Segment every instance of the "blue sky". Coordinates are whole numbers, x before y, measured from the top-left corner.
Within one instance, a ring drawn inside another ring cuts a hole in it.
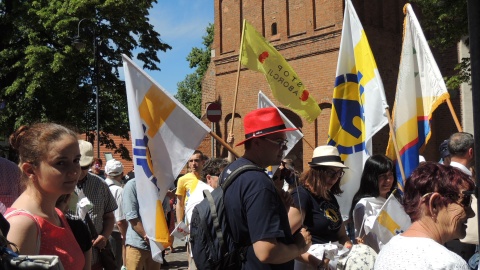
[[[174,95],[177,91],[177,83],[184,80],[186,75],[191,73],[195,70],[189,68],[189,64],[186,59],[188,55],[193,47],[203,48],[202,39],[206,32],[207,25],[214,22],[214,11],[213,0],[159,0],[150,11],[150,22],[154,27],[155,31],[159,32],[162,41],[170,45],[173,49],[158,53],[161,62],[159,65],[161,71],[154,71],[146,70],[146,72],[168,91]]]

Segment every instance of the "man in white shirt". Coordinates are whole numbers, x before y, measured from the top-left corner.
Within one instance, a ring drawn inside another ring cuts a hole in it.
[[[471,168],[475,165],[474,152],[474,138],[472,134],[464,132],[459,132],[451,135],[448,144],[448,151],[450,154],[451,159],[450,166],[457,168],[466,174],[472,176]],[[468,261],[471,255],[473,255],[475,251],[475,245],[479,245],[478,238],[477,198],[473,195],[471,207],[475,213],[475,217],[468,219],[467,224],[466,237],[459,241],[465,244],[456,245],[451,248],[452,242],[455,242],[455,239],[445,245]],[[465,245],[467,244],[473,244],[471,245]]]
[[[475,163],[474,156],[474,138],[472,134],[464,132],[459,132],[451,135],[448,144],[448,151],[451,157],[451,161],[450,166],[458,168],[463,172],[471,176],[473,175],[470,169]]]
[[[105,182],[109,187],[110,191],[115,199],[118,207],[114,212],[115,220],[115,224],[111,235],[109,239],[114,253],[117,266],[119,270],[123,264],[124,260],[125,248],[125,243],[126,231],[128,227],[128,224],[126,220],[122,205],[123,197],[123,189],[121,186],[121,180],[123,176],[123,165],[120,161],[113,159],[106,162],[105,169],[105,173],[106,177]]]

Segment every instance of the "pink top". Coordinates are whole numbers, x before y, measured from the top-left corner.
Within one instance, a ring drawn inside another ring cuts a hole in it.
[[[14,213],[8,217],[19,215],[27,216],[35,220],[41,231],[41,241],[39,253],[38,255],[57,255],[65,269],[74,270],[78,269],[81,270],[85,264],[85,257],[72,232],[65,217],[61,211],[56,208],[56,211],[62,223],[63,227],[57,226],[38,216],[33,216],[28,213],[21,211]],[[16,210],[15,208],[8,208],[5,214],[7,214]]]

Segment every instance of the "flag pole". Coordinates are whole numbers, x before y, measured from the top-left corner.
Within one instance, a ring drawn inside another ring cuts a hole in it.
[[[453,118],[457,128],[458,132],[463,132],[463,130],[456,114],[452,104],[449,98],[447,98],[446,101]]]
[[[392,121],[388,107],[385,109],[387,116],[390,129],[390,133],[392,137],[392,140],[397,158],[398,163],[402,178],[405,183],[405,181],[406,179],[402,161],[399,152],[398,145],[396,141],[396,138],[394,130]]]
[[[216,134],[213,132],[211,130],[209,134],[221,144],[237,158],[241,157],[235,152],[233,148]]]
[[[243,22],[242,31],[241,42],[238,59],[237,75],[236,82],[234,98],[233,105],[232,115],[231,122],[230,133],[233,133],[234,122],[235,116],[236,105],[238,93],[239,78],[240,74],[241,64],[242,52],[244,35],[245,29],[246,21],[244,18]]]
[[[314,147],[304,138],[306,137],[302,137],[302,138],[307,145],[310,146],[311,149],[314,150]]]

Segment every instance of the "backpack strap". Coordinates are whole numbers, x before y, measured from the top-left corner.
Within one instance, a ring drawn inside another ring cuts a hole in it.
[[[212,218],[213,224],[215,231],[216,238],[217,238],[222,251],[224,250],[223,247],[224,246],[223,235],[220,224],[217,211],[213,197],[208,189],[207,189],[203,191],[204,195],[204,197],[208,200],[210,208],[210,214]],[[209,233],[208,235],[207,233],[208,237],[210,237]]]
[[[265,169],[252,164],[248,164],[240,167],[236,169],[225,179],[224,183],[220,186],[223,191],[223,198],[225,195],[225,193],[228,188],[239,175],[247,171],[259,171],[265,173]],[[213,218],[213,221],[216,234],[222,254],[224,254],[226,249],[225,244],[223,240],[223,235],[216,210],[215,205],[213,198],[209,191],[210,198],[208,197],[207,192],[204,192],[210,203],[211,214]],[[229,230],[228,221],[226,218],[227,229]],[[246,248],[244,250],[246,253]],[[226,216],[226,211],[225,214]]]
[[[235,170],[229,175],[221,186],[222,190],[223,189],[224,193],[227,189],[233,182],[237,177],[239,175],[246,171],[258,171],[265,172],[265,169],[252,164],[248,164],[240,167]]]

